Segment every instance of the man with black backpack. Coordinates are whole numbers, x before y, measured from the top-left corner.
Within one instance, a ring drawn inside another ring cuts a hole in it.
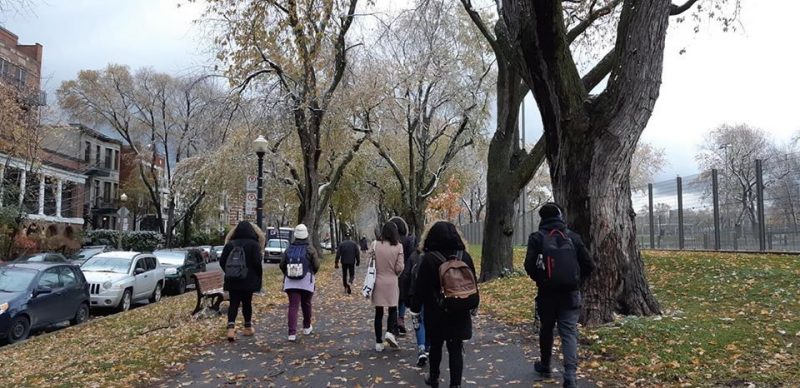
[[[541,359],[534,364],[534,370],[543,377],[550,377],[553,339],[553,330],[556,324],[561,338],[564,366],[563,387],[577,387],[576,373],[578,361],[577,352],[577,324],[580,313],[581,303],[580,285],[593,272],[594,266],[591,256],[579,235],[569,230],[566,226],[562,209],[557,203],[547,203],[539,209],[540,220],[539,231],[530,235],[524,265],[526,272],[536,283],[538,290],[536,301],[536,311],[540,320],[539,342]]]
[[[240,305],[244,319],[243,336],[254,336],[254,330],[252,324],[252,298],[254,293],[262,289],[262,254],[265,244],[265,236],[261,229],[249,222],[242,221],[226,236],[226,244],[220,257],[219,264],[224,273],[224,290],[228,291],[230,302],[228,311],[227,338],[231,342],[235,341],[236,335],[235,322]]]

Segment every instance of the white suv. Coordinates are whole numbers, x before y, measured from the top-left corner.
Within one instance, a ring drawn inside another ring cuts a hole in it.
[[[265,249],[264,256],[264,262],[280,262],[283,254],[290,244],[288,240],[282,239],[272,239],[267,242]]]
[[[161,298],[165,277],[165,271],[154,255],[134,252],[105,252],[97,255],[86,261],[81,267],[90,289],[91,307],[96,308],[115,308],[120,311],[127,311],[135,301],[148,300],[152,303],[158,302]]]

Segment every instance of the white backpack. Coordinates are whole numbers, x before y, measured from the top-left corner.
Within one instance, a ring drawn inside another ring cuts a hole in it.
[[[370,256],[370,260],[367,271],[362,290],[362,295],[366,298],[370,298],[374,290],[376,279],[375,254],[375,247],[377,243],[373,242],[372,249]]]

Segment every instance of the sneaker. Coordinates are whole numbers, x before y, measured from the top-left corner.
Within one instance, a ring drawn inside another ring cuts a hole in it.
[[[226,337],[229,342],[235,342],[236,330],[235,328],[228,328]]]
[[[417,363],[417,367],[421,367],[420,368],[425,366],[428,360],[429,356],[427,352],[421,351],[418,355]]]
[[[375,346],[375,351],[378,352],[382,352],[384,349],[384,344],[382,343],[376,343]]]
[[[403,326],[398,326],[398,337],[402,337],[401,338],[406,336],[407,332],[406,328]]]
[[[245,336],[254,336],[255,332],[253,327],[251,326],[249,327],[245,327],[243,330],[242,335]]]
[[[289,335],[288,337],[288,341],[293,342],[295,342],[297,338],[297,336],[295,335]]]
[[[304,328],[303,331],[304,335],[310,335],[313,331],[313,326],[309,326],[308,328]]]
[[[569,378],[565,378],[565,379],[563,382],[563,387],[566,388],[577,388],[577,381],[574,379]]]
[[[393,348],[398,348],[398,343],[395,337],[392,333],[388,332],[384,335],[384,340]]]
[[[424,379],[425,386],[426,385],[434,388],[438,388],[439,384],[439,379],[440,378],[436,377],[435,378],[430,375],[426,375]]]
[[[534,364],[534,369],[541,377],[546,378],[551,378],[552,376],[552,371],[550,367],[549,366],[545,367],[541,362],[542,361],[536,361]]]

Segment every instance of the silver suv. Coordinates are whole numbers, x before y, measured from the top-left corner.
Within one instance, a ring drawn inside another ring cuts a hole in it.
[[[161,298],[165,279],[165,270],[154,255],[134,252],[106,252],[97,255],[86,261],[81,268],[89,284],[91,303],[91,308],[115,308],[120,311],[128,311],[134,302],[141,300],[148,300],[152,303],[158,302]]]

